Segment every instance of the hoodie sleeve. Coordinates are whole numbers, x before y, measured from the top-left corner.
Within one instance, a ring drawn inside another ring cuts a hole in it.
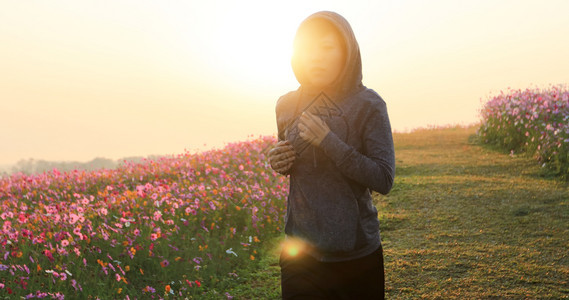
[[[283,110],[283,97],[281,97],[277,102],[275,110],[276,115],[277,127],[278,137],[278,141],[286,140],[285,139],[285,134],[284,129],[285,131],[285,125],[283,120],[281,111]]]
[[[321,148],[328,157],[333,160],[343,175],[359,183],[360,184],[385,195],[390,191],[394,180],[395,172],[395,160],[393,140],[385,102],[381,101],[369,113],[363,121],[363,131],[360,136],[363,140],[363,146],[362,153],[358,152],[355,148],[341,140],[337,135],[331,132],[324,138],[320,145]]]
[[[286,140],[286,131],[291,122],[293,117],[294,111],[292,106],[294,105],[293,99],[297,97],[295,92],[289,92],[278,99],[275,109],[277,125],[278,135],[278,140],[281,141]]]

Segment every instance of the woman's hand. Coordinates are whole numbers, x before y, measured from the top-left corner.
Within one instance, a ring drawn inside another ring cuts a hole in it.
[[[296,157],[296,153],[292,145],[287,141],[281,141],[276,144],[274,148],[270,150],[268,154],[271,167],[277,172],[284,175],[288,173],[293,164]]]
[[[309,142],[313,145],[318,147],[322,141],[330,131],[328,125],[318,117],[309,112],[303,112],[300,118],[300,121],[298,125],[299,133],[300,137]]]

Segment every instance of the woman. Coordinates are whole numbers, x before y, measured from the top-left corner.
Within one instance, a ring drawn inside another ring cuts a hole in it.
[[[282,299],[382,299],[384,295],[383,255],[380,238],[377,211],[372,202],[371,190],[387,195],[392,186],[395,172],[394,150],[390,124],[385,103],[377,93],[362,85],[362,68],[359,47],[349,23],[337,13],[324,11],[313,14],[301,23],[295,36],[292,68],[300,86],[298,90],[287,93],[278,100],[276,108],[279,141],[269,153],[269,161],[274,170],[284,175],[290,175],[290,190],[288,198],[285,231],[287,238],[280,258]]]

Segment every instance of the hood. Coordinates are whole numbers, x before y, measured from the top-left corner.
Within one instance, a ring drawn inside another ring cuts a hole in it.
[[[296,32],[295,43],[296,43],[300,33],[312,24],[314,20],[322,20],[328,22],[338,30],[344,42],[346,57],[345,64],[341,72],[336,80],[332,85],[331,90],[326,92],[341,98],[348,96],[363,87],[362,82],[362,68],[361,57],[359,47],[351,26],[345,18],[335,12],[327,11],[321,11],[311,15],[302,22]],[[292,68],[297,80],[301,85],[301,89],[312,94],[320,92],[313,89],[307,85],[299,61],[298,56],[294,53],[291,62]]]

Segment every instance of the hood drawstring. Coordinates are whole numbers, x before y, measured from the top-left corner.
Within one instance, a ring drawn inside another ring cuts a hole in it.
[[[299,117],[301,112],[299,111],[300,105],[302,101],[304,96],[305,96],[304,92],[305,92],[303,87],[299,88],[300,92],[296,102],[295,111],[294,115],[298,118]],[[317,167],[317,163],[315,147],[311,145],[313,157],[313,165],[315,169]],[[306,107],[303,107],[303,112],[305,108],[306,110]],[[297,153],[297,155],[300,155],[300,153]],[[302,103],[303,105],[306,103]]]
[[[313,164],[314,168],[317,168],[317,162],[316,158],[315,147],[312,147],[313,157]]]

